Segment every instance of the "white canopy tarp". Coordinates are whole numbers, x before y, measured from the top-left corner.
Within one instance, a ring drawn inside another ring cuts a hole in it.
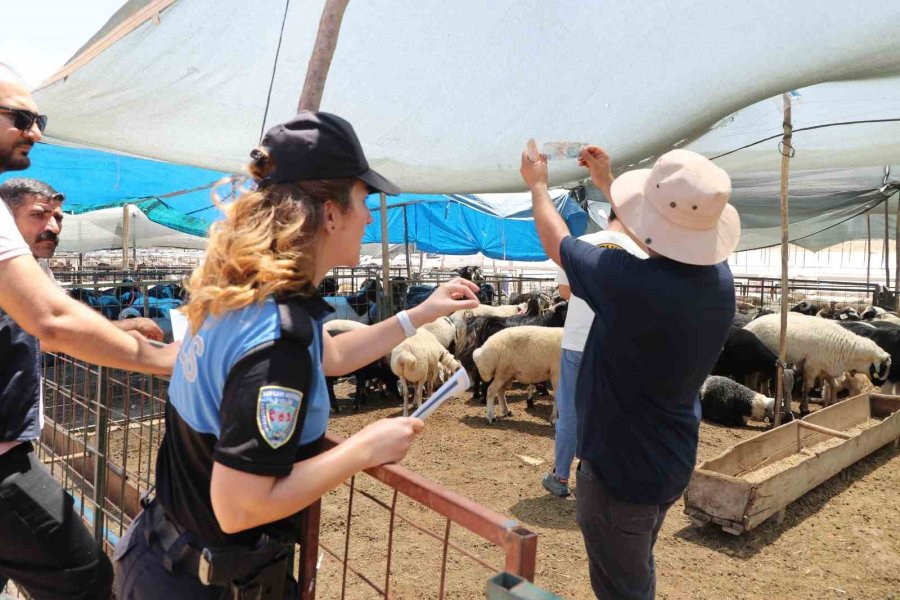
[[[100,250],[122,249],[123,245],[123,208],[108,208],[75,215],[66,214],[57,251],[76,252],[80,253]],[[192,249],[205,249],[208,239],[183,233],[151,221],[135,206],[129,204],[129,248],[158,248],[162,247]]]
[[[792,144],[795,151],[790,163],[791,171],[877,166],[896,164],[900,155],[900,76],[872,79],[825,83],[793,91],[791,97]],[[778,150],[783,132],[783,99],[775,97],[754,104],[722,119],[710,131],[685,147],[715,159],[716,164],[731,174],[747,172],[770,172],[773,179],[780,180],[781,155]]]
[[[320,108],[342,115],[354,124],[374,167],[411,192],[482,192],[520,190],[519,157],[526,140],[596,142],[608,147],[619,167],[660,153],[675,144],[694,139],[726,115],[782,92],[822,82],[900,74],[900,39],[893,26],[900,18],[900,3],[863,0],[851,3],[835,0],[728,2],[697,0],[673,4],[655,2],[549,3],[542,0],[516,0],[439,2],[435,0],[369,0],[349,3]],[[242,0],[131,0],[96,53],[89,47],[62,74],[35,94],[43,111],[50,115],[48,135],[59,140],[224,171],[239,172],[264,129],[294,115],[325,0],[253,3]],[[552,183],[572,182],[585,176],[572,159],[552,163]],[[884,149],[876,164],[898,163],[896,136]],[[840,153],[829,156],[829,166],[851,166]],[[127,16],[145,10],[131,25]]]

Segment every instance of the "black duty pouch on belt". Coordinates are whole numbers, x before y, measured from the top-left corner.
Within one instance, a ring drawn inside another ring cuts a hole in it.
[[[201,555],[199,569],[199,578],[202,584],[230,588],[233,600],[282,600],[290,555],[285,544],[263,535],[255,548],[226,547],[222,548],[203,548]]]

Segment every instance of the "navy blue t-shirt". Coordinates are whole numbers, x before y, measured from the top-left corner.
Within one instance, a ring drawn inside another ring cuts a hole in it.
[[[700,417],[699,390],[724,345],[735,311],[734,281],[727,261],[713,266],[692,266],[659,256],[642,260],[622,250],[600,248],[568,236],[560,244],[561,261],[574,294],[586,301],[596,315],[587,339],[576,388],[576,409],[578,417],[578,456],[588,460],[611,493],[622,500],[640,504],[661,504],[678,498],[687,485],[695,465]]]

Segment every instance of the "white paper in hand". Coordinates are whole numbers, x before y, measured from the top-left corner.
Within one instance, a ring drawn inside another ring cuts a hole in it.
[[[173,341],[180,341],[184,339],[188,330],[189,322],[186,316],[181,312],[175,309],[169,309],[169,317],[171,322],[173,337]]]
[[[423,420],[449,399],[467,390],[472,385],[465,368],[461,368],[455,372],[451,378],[447,381],[410,416]]]

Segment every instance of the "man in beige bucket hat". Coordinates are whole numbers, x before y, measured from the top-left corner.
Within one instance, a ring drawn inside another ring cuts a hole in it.
[[[595,315],[585,347],[576,387],[577,439],[577,520],[585,541],[592,587],[599,599],[652,599],[655,594],[654,544],[668,509],[680,497],[688,483],[695,464],[700,416],[698,392],[725,342],[735,311],[734,281],[726,260],[738,243],[741,228],[736,210],[728,204],[731,188],[729,176],[700,154],[678,149],[662,155],[651,168],[630,171],[613,180],[608,154],[594,145],[581,152],[580,165],[588,167],[593,183],[606,195],[630,236],[649,248],[650,259],[642,260],[623,250],[598,247],[573,238],[547,195],[547,157],[533,161],[523,152],[521,174],[532,192],[536,227],[547,255],[564,269],[574,295],[586,301]]]

